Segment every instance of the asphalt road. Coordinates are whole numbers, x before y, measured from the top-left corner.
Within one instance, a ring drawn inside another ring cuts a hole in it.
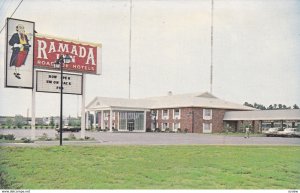
[[[68,145],[198,145],[196,144],[203,145],[300,145],[300,138],[269,137],[254,137],[246,138],[239,136],[218,135],[212,134],[171,133],[121,133],[99,132],[94,132],[86,131],[86,136],[96,139],[93,141],[63,141],[63,144]],[[31,130],[19,129],[1,129],[0,134],[14,134],[17,139],[24,137],[30,138],[31,134]],[[0,146],[29,146],[58,145],[59,141],[37,141],[32,144],[8,144],[0,143]],[[51,129],[37,129],[36,134],[37,138],[45,133],[51,138],[55,138],[56,131]],[[67,137],[70,135],[70,131],[65,133],[63,133],[63,137]],[[80,132],[74,133],[76,138],[80,139]]]

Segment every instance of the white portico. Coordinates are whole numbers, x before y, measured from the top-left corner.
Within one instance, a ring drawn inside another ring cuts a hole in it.
[[[86,128],[91,128],[96,129],[102,131],[123,131],[146,132],[146,115],[149,110],[142,105],[140,101],[132,99],[107,98],[103,97],[96,97],[86,108],[86,124],[87,122]]]

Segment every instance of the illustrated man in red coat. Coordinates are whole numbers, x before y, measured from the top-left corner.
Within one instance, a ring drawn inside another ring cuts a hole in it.
[[[23,65],[25,65],[29,50],[29,48],[32,46],[29,44],[29,40],[26,34],[25,33],[25,29],[23,25],[22,24],[18,24],[16,27],[16,29],[17,33],[14,33],[12,37],[11,37],[9,41],[9,45],[12,46],[12,50],[13,50],[10,61],[10,66],[14,66],[15,67],[15,71],[14,74],[16,78],[21,79],[19,68]]]

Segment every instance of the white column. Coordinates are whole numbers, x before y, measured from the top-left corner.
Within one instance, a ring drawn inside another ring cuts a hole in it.
[[[147,111],[144,111],[144,132],[146,132],[146,122],[147,118],[146,120]]]
[[[104,112],[105,111],[101,110],[101,129],[104,130],[105,129],[104,126]]]
[[[84,121],[86,120],[85,115],[85,80],[86,82],[85,78],[85,74],[83,74],[82,80],[83,78],[82,85],[82,94],[81,109],[81,138],[84,139],[85,137],[86,122]]]
[[[109,129],[110,127],[110,132],[112,132],[112,121],[113,117],[112,113],[112,109],[110,109],[110,114],[109,118],[110,122]]]
[[[93,124],[94,129],[96,129],[96,119],[97,111],[94,111],[94,115]]]
[[[32,113],[31,118],[31,140],[35,140],[36,137],[35,132],[36,134],[35,128],[36,130],[35,125],[35,107],[36,99],[35,101],[36,96],[35,98],[36,92],[36,81],[35,74],[36,76],[36,72],[34,69],[33,85],[32,94],[31,115]]]
[[[89,121],[89,113],[91,112],[87,111],[86,114],[85,118],[86,116],[86,122],[85,120],[86,124],[86,128],[89,128],[89,124],[90,126]]]

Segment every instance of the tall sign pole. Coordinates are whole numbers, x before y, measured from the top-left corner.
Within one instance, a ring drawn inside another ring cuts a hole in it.
[[[85,101],[86,85],[86,76],[84,73],[82,79],[83,79],[82,86],[82,94],[81,109],[81,138],[84,139],[85,139],[85,132],[86,126],[85,119],[86,121],[85,116]]]
[[[210,93],[214,92],[213,91],[213,12],[214,4],[214,0],[211,0],[211,58],[210,73]]]
[[[63,120],[63,64],[64,64],[62,56],[61,56],[60,60],[59,64],[60,62],[60,74],[61,72],[60,76],[61,74],[60,79],[60,146],[62,146],[62,136]]]
[[[33,77],[33,83],[34,81],[32,92],[31,113],[31,140],[35,140],[36,137],[35,132],[35,108],[36,104],[35,106],[36,100],[35,101],[36,96],[35,98],[36,94],[36,81]],[[35,78],[35,75],[36,71],[34,69],[33,74],[33,75]]]
[[[131,45],[132,39],[131,41],[132,35],[132,30],[131,32],[132,28],[132,0],[130,0],[130,19],[129,34],[129,93],[128,97],[130,100],[131,96]]]

